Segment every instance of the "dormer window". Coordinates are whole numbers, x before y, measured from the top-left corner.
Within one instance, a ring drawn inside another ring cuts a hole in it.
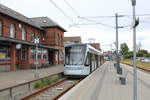
[[[22,40],[26,40],[26,32],[24,28],[22,28]]]
[[[2,34],[2,21],[0,19],[0,37]]]
[[[10,26],[10,36],[11,38],[15,38],[16,33],[15,26],[16,25],[12,24]]]
[[[31,32],[31,41],[34,42],[35,37],[35,33],[33,32]]]
[[[45,20],[43,20],[43,23],[47,23],[47,21]]]

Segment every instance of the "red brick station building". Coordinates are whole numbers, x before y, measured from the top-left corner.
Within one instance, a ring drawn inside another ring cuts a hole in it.
[[[47,63],[51,65],[55,65],[59,64],[63,62],[63,42],[64,32],[66,32],[66,30],[64,29],[58,24],[47,17],[43,17],[29,18],[5,6],[0,4],[0,72],[3,71],[14,71],[20,69],[30,69],[32,64],[36,62],[36,54],[35,50],[36,45],[34,42],[35,37],[37,36],[40,38],[40,42],[38,45],[38,62],[42,64]]]

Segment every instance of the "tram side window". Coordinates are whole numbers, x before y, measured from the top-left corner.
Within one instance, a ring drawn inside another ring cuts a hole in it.
[[[65,64],[70,64],[70,60],[69,62],[70,56],[70,51],[71,47],[67,47],[66,49],[65,47]]]
[[[89,66],[90,63],[89,62],[90,54],[88,53],[86,57],[85,66]]]

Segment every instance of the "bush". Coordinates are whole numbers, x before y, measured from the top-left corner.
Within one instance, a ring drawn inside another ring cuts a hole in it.
[[[40,89],[50,85],[57,82],[59,80],[57,79],[51,80],[47,79],[43,79],[43,80],[40,81],[42,82],[37,83],[34,85],[34,89]]]
[[[34,87],[34,89],[38,89],[42,88],[42,85],[40,83],[36,83]]]

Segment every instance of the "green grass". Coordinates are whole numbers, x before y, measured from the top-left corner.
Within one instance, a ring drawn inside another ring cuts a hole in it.
[[[136,67],[142,68],[148,70],[150,70],[150,63],[141,62],[137,61],[136,65],[138,66]],[[133,65],[133,60],[127,59],[123,60],[120,62],[127,64]]]
[[[43,79],[41,82],[37,83],[34,85],[34,89],[41,89],[50,85],[54,83],[58,82],[58,79],[48,80],[50,79]]]

